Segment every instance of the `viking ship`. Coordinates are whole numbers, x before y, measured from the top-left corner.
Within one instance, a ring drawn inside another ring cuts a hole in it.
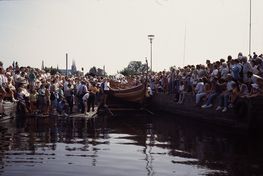
[[[130,88],[122,89],[111,88],[110,91],[110,95],[115,98],[123,101],[137,103],[142,103],[145,97],[146,92],[146,88],[145,84],[140,84],[136,86]]]
[[[108,100],[107,104],[108,104],[109,109],[119,108],[122,109],[135,109],[142,108],[144,105],[145,107],[147,91],[148,69],[148,63],[146,59],[146,63],[147,69],[146,73],[142,73],[145,77],[145,79],[140,82],[136,82],[136,81],[132,79],[132,80],[127,79],[125,83],[114,82],[112,79],[110,83],[110,88]]]

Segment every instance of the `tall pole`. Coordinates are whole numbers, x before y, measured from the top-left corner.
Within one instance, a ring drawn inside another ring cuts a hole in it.
[[[150,52],[151,64],[150,62],[151,66],[151,73],[152,71],[152,39],[150,39]]]
[[[68,53],[66,53],[66,76],[68,76]]]
[[[148,73],[149,69],[148,66],[148,62],[147,57],[145,57],[146,67],[146,71],[145,84],[145,90],[147,90],[148,77]],[[146,94],[145,95],[146,97]]]
[[[183,60],[183,68],[185,65],[185,61],[186,53],[185,55],[186,51],[186,31],[187,33],[186,29],[186,25],[185,26],[184,42],[184,47]]]
[[[150,41],[150,68],[151,70],[150,71],[152,72],[152,40],[153,40],[155,36],[153,35],[148,35],[148,37]]]
[[[251,28],[252,14],[252,0],[250,0],[250,11],[249,24],[249,54],[251,57]]]
[[[43,71],[45,67],[44,66],[44,61],[42,59],[42,63],[41,68]]]

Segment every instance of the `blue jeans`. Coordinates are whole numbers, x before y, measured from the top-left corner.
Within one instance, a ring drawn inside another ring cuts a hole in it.
[[[231,92],[227,92],[221,95],[220,96],[220,101],[219,105],[222,107],[227,107],[229,102],[229,99]]]
[[[214,93],[209,94],[208,99],[206,103],[206,105],[212,104],[212,102],[214,99],[215,98],[220,94],[218,92],[214,92]]]

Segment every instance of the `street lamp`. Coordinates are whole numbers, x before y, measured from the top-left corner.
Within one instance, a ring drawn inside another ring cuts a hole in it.
[[[250,7],[249,5],[250,9],[249,14],[250,12],[249,21],[249,56],[251,56],[251,28],[252,14],[252,4],[251,0],[250,1]]]
[[[153,35],[148,35],[148,39],[150,40],[150,63],[151,73],[152,71],[152,40],[153,40],[155,36]]]

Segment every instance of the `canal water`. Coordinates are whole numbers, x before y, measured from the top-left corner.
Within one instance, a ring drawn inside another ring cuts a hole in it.
[[[229,133],[228,130],[207,126],[203,124],[180,120],[176,117],[161,115],[152,116],[145,114],[127,114],[129,113],[115,117],[101,117],[94,120],[76,119],[39,118],[21,119],[0,124],[1,135],[0,138],[0,175],[6,175],[11,176],[16,175],[29,176],[33,175],[44,176],[85,176],[89,175],[98,176],[128,176],[132,175],[141,176],[150,176],[155,175],[162,176],[179,175],[177,176],[200,175],[216,176],[235,175],[263,175],[262,143],[258,140],[241,133]]]

